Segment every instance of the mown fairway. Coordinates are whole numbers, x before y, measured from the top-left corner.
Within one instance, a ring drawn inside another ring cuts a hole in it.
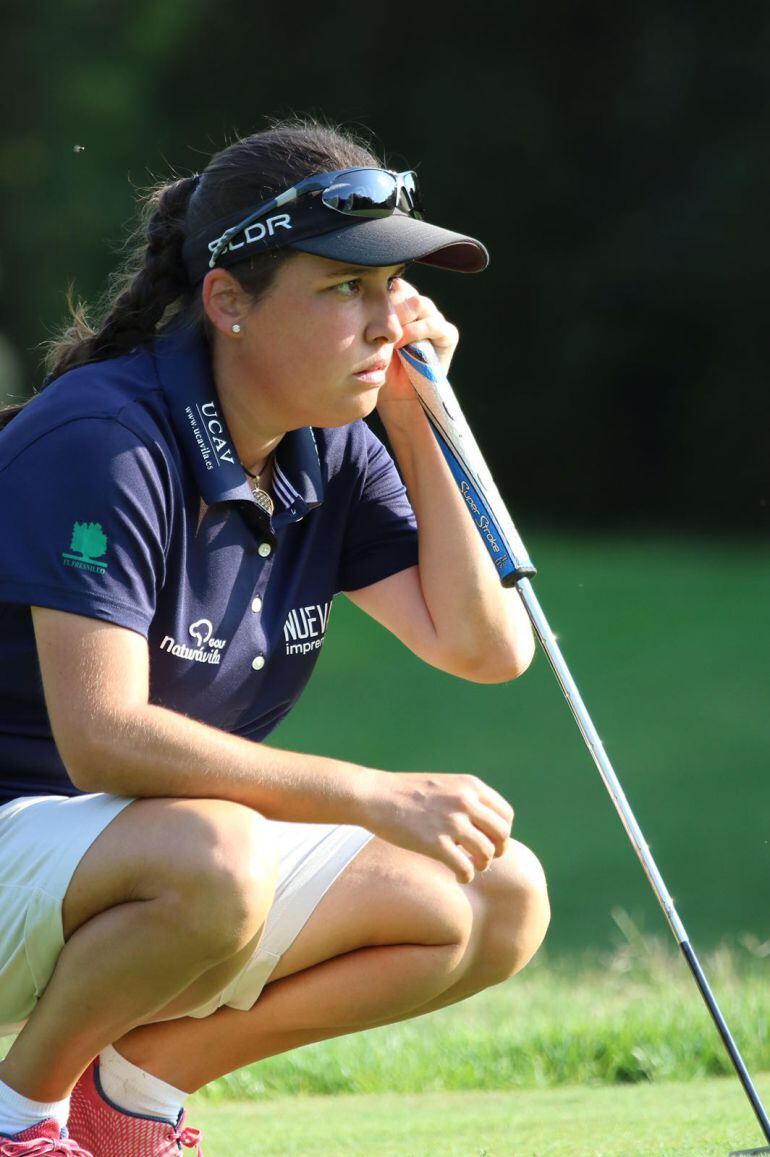
[[[738,542],[556,537],[524,535],[539,570],[535,588],[694,944],[705,947],[746,932],[770,938],[770,551]],[[616,933],[610,910],[620,905],[648,932],[668,929],[542,652],[522,679],[503,686],[476,686],[456,680],[420,663],[389,635],[339,597],[315,676],[294,715],[274,735],[276,745],[331,754],[391,769],[473,770],[505,793],[517,809],[516,835],[538,852],[549,876],[554,914],[548,942],[552,951],[611,944]]]
[[[192,1099],[189,1119],[205,1130],[205,1157],[327,1157],[554,1157],[725,1157],[731,1149],[760,1145],[762,1137],[735,1084],[714,1079],[631,1088],[566,1088],[547,1092],[479,1093],[282,1099],[260,1104],[230,1103],[216,1107]],[[766,1098],[770,1091],[770,1076],[764,1076],[759,1086]]]

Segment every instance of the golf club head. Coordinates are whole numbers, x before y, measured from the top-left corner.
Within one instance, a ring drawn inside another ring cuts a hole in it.
[[[729,1157],[749,1157],[749,1155],[770,1154],[770,1147],[762,1147],[760,1148],[755,1148],[737,1151],[731,1151]]]

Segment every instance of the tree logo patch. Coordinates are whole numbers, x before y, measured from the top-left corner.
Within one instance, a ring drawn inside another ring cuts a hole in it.
[[[75,522],[73,527],[70,545],[70,551],[76,553],[62,552],[62,558],[64,565],[86,570],[101,574],[107,570],[108,564],[99,560],[105,555],[108,543],[107,537],[104,533],[101,524],[95,523]]]

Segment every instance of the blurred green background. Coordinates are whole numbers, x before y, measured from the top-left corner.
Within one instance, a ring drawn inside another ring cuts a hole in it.
[[[770,7],[749,2],[539,3],[493,0],[477,10],[451,0],[409,6],[257,5],[241,0],[111,0],[10,0],[2,9],[0,92],[5,113],[0,130],[0,396],[23,397],[41,383],[39,346],[63,320],[67,283],[91,300],[103,289],[133,215],[136,190],[163,175],[194,171],[233,137],[265,127],[265,117],[305,111],[371,130],[391,165],[419,169],[430,220],[480,236],[492,251],[492,267],[478,279],[421,271],[418,282],[463,332],[452,376],[463,407],[541,572],[536,587],[694,941],[751,933],[759,946],[768,939],[768,765],[770,761],[768,392],[764,284],[770,249],[767,210],[770,176]],[[517,833],[543,858],[553,888],[553,948],[605,943],[613,936],[612,906],[624,906],[651,931],[663,926],[654,900],[542,655],[522,681],[503,687],[468,686],[427,668],[339,599],[316,678],[275,741],[389,767],[473,770],[503,789],[518,809]]]

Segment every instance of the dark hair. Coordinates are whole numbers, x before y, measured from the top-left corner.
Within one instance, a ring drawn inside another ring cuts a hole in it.
[[[309,117],[275,121],[269,129],[239,139],[215,155],[198,177],[187,177],[155,185],[140,194],[140,222],[126,242],[127,257],[111,279],[100,309],[101,321],[92,327],[86,306],[69,295],[70,320],[58,336],[47,343],[45,364],[48,375],[43,386],[72,368],[124,354],[140,345],[148,344],[175,315],[187,314],[191,322],[205,328],[199,285],[191,287],[182,259],[182,243],[222,217],[244,211],[314,173],[358,166],[381,166],[367,142],[349,130],[327,125]],[[294,252],[285,249],[248,258],[229,270],[256,302],[267,291],[279,268]],[[23,408],[24,403],[0,409],[0,429]]]

